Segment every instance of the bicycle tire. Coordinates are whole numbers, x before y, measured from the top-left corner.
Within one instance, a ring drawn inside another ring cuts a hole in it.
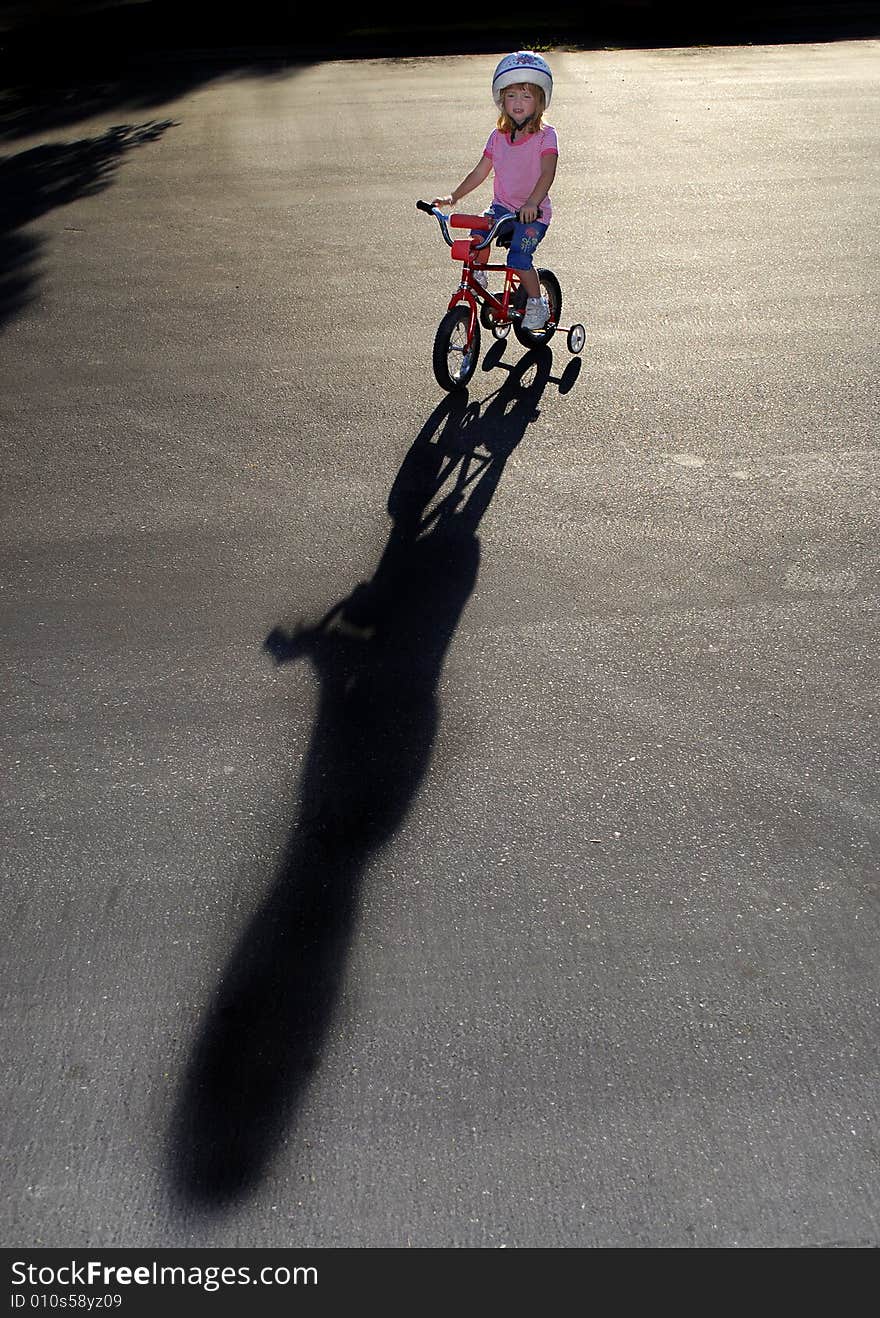
[[[534,331],[524,329],[519,318],[514,323],[514,331],[519,342],[526,348],[539,347],[549,342],[555,332],[561,318],[562,304],[562,293],[560,284],[554,273],[548,269],[537,269],[537,273],[542,295],[547,297],[550,310],[549,321],[553,327]]]
[[[479,359],[481,340],[479,321],[475,319],[472,337],[468,345],[467,336],[471,310],[465,305],[458,305],[446,313],[439,325],[435,336],[432,359],[433,370],[438,383],[445,391],[454,392],[465,388],[473,375]],[[459,356],[461,360],[461,366],[453,371],[451,367]]]

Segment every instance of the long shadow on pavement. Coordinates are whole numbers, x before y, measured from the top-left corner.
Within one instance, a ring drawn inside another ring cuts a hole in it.
[[[133,125],[114,126],[98,136],[71,142],[49,143],[0,159],[0,327],[22,309],[32,297],[37,277],[35,267],[42,241],[32,234],[16,231],[55,208],[101,191],[113,182],[120,160],[130,150],[159,138],[174,122],[165,120]]]
[[[236,947],[205,1016],[179,1100],[172,1131],[171,1170],[177,1201],[220,1211],[256,1186],[295,1115],[310,1075],[318,1064],[356,925],[360,880],[372,858],[402,825],[429,765],[438,722],[437,687],[444,659],[478,575],[481,547],[476,533],[508,459],[533,419],[550,374],[553,354],[546,348],[524,356],[489,402],[467,404],[467,394],[449,397],[435,410],[412,445],[393,484],[387,505],[394,524],[376,571],[314,625],[271,632],[264,644],[277,665],[308,658],[320,679],[319,705],[303,771],[298,815],[270,892]]]

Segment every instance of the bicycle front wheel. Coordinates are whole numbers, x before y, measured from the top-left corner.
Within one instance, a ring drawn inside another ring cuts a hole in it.
[[[473,330],[469,337],[471,316],[468,306],[460,305],[449,310],[440,323],[435,338],[433,352],[433,370],[438,383],[444,390],[453,391],[464,389],[475,371],[479,356],[481,340],[479,322],[474,317]]]

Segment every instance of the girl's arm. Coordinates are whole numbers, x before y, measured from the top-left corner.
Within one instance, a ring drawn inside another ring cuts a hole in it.
[[[558,159],[557,154],[548,154],[542,157],[541,171],[537,183],[523,205],[520,209],[521,222],[528,224],[537,219],[539,206],[547,195],[555,177]]]
[[[475,167],[453,191],[449,196],[434,198],[431,204],[439,207],[455,205],[459,199],[476,189],[488,176],[492,169],[492,163],[488,156],[483,155]]]

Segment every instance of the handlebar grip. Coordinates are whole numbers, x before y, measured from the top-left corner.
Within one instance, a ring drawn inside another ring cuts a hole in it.
[[[433,214],[433,208],[427,203],[423,201],[419,200],[416,203],[416,208],[429,214]]]

